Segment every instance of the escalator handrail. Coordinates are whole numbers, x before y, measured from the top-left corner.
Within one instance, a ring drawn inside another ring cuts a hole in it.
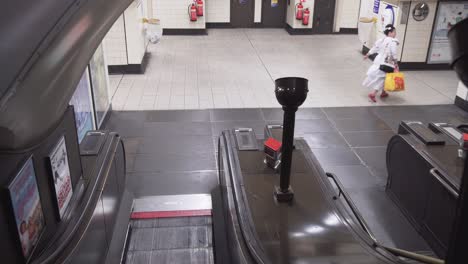
[[[235,176],[241,174],[239,161],[235,158],[236,156],[233,152],[233,145],[231,141],[231,131],[223,131],[222,136],[224,139],[226,147],[226,151],[229,168],[229,173],[232,183],[232,188],[234,197],[236,213],[240,216],[239,218],[240,224],[239,224],[243,238],[248,249],[255,262],[261,264],[270,264],[270,260],[265,256],[264,251],[258,242],[259,240],[254,231],[249,228],[253,226],[253,220],[248,216],[251,216],[250,209],[248,206],[243,206],[242,210],[239,205],[243,204],[248,205],[245,195],[245,193],[239,190],[240,185],[242,185]]]
[[[340,181],[336,179],[336,175],[332,173],[328,172],[326,172],[327,177],[331,178],[338,188],[339,192],[338,196],[343,195],[344,198],[348,205],[351,209],[352,212],[355,216],[363,229],[369,236],[372,240],[374,244],[374,245],[378,242],[364,219],[360,213],[358,209],[352,200],[349,196],[349,195],[344,189]]]
[[[84,194],[84,198],[89,197],[84,205],[82,210],[76,218],[73,228],[67,232],[67,236],[57,247],[53,248],[50,247],[45,250],[38,259],[34,260],[31,264],[46,264],[55,262],[62,257],[61,255],[66,249],[72,247],[68,255],[69,256],[64,256],[66,260],[71,256],[87,230],[91,221],[92,213],[100,197],[110,171],[112,161],[114,158],[118,149],[116,144],[109,144],[108,149],[109,151],[113,147],[115,148],[110,152],[111,154],[106,161],[103,162],[103,166],[99,167],[98,172],[93,171],[93,175],[95,175],[94,180],[88,183],[87,189]],[[81,226],[85,228],[84,229],[80,237],[75,244],[70,244]],[[53,239],[52,245],[58,241],[60,237]],[[104,167],[105,163],[109,165],[105,169]],[[101,192],[95,192],[100,188]],[[87,215],[89,219],[85,219]],[[47,252],[49,250],[52,252]],[[104,168],[105,172],[103,173]],[[90,211],[91,215],[89,216]]]

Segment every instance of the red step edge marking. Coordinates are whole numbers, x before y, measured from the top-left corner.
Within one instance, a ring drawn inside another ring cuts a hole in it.
[[[159,218],[180,217],[201,216],[211,216],[213,212],[209,209],[207,210],[191,210],[169,211],[163,211],[141,212],[132,212],[130,219],[150,219]]]

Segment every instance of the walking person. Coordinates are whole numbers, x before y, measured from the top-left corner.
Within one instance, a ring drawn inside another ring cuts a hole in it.
[[[397,49],[399,43],[396,38],[396,30],[394,26],[388,23],[384,31],[385,37],[379,39],[364,57],[365,60],[372,54],[378,53],[372,65],[367,72],[367,76],[363,83],[364,86],[372,91],[367,95],[372,102],[376,102],[376,96],[378,92],[381,92],[380,97],[383,98],[388,97],[388,93],[384,91],[384,86],[386,73],[394,72],[394,70],[398,70]]]

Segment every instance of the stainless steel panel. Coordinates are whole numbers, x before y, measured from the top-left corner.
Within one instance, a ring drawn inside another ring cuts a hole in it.
[[[22,70],[27,70],[23,76],[16,76],[19,78],[13,83],[6,79],[0,83],[0,87],[8,87],[0,99],[0,107],[2,111],[0,118],[0,149],[19,149],[28,147],[33,145],[46,136],[62,116],[87,65],[94,52],[114,22],[130,3],[132,0],[95,0],[93,1],[74,1],[81,5],[75,7],[72,15],[65,16],[57,23],[62,25],[59,31],[45,33],[40,36],[42,40],[55,35],[52,41],[41,47],[40,53],[32,55],[27,67],[22,66],[13,68],[13,74],[19,74]],[[14,34],[8,34],[8,40],[15,35],[23,35],[28,36],[34,32],[38,22],[30,18],[37,16],[39,20],[49,19],[52,10],[64,13],[57,0],[54,9],[49,5],[43,5],[44,0],[36,5],[30,6],[34,14],[27,17],[26,32],[22,34],[17,30]],[[19,10],[23,11],[24,1],[10,1],[11,5],[1,11]],[[7,43],[8,47],[13,47],[21,44],[20,39]],[[25,14],[12,13],[19,20],[25,20]],[[18,24],[13,27],[9,22],[6,26],[19,30]],[[5,35],[2,27],[2,35]],[[39,11],[48,8],[43,12]],[[52,26],[47,27],[51,30]],[[28,1],[27,5],[31,5]]]

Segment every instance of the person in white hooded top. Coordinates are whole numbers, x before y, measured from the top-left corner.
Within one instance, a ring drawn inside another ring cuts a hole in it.
[[[396,28],[390,24],[385,27],[384,33],[386,36],[378,40],[365,56],[364,59],[366,59],[372,54],[378,53],[374,60],[373,65],[368,69],[366,78],[363,83],[363,85],[372,91],[367,95],[372,102],[376,102],[376,96],[379,91],[381,92],[380,98],[384,98],[389,96],[384,90],[385,77],[387,72],[392,72],[398,68],[397,50],[399,43],[396,38]]]

